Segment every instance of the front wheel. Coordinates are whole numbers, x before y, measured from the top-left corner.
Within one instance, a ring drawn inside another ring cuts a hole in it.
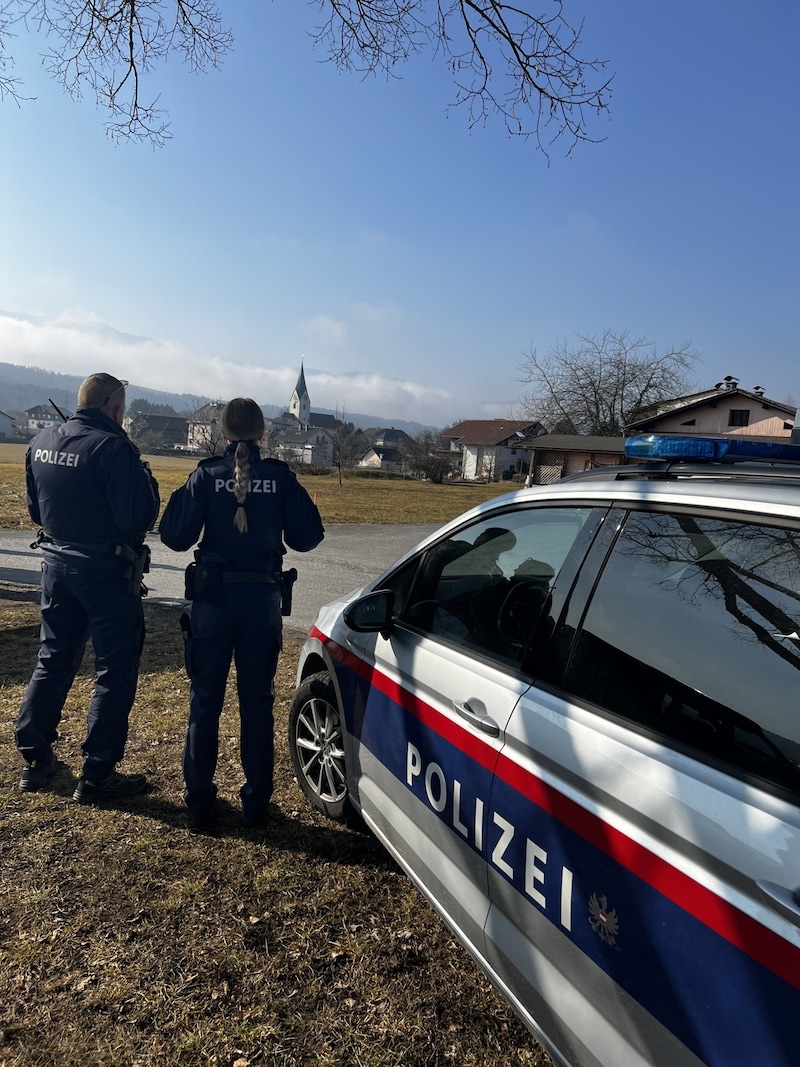
[[[314,808],[333,819],[340,820],[347,818],[349,806],[343,739],[342,719],[332,681],[328,672],[321,672],[307,678],[297,689],[291,704],[288,727],[290,752],[299,785]]]

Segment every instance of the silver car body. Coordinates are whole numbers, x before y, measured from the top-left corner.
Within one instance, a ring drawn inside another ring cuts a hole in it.
[[[573,635],[584,616],[570,617],[575,603],[584,613],[623,519],[629,511],[764,522],[800,531],[800,491],[789,486],[741,479],[619,480],[612,474],[528,489],[484,504],[440,530],[365,589],[322,609],[303,649],[297,682],[322,669],[331,674],[344,723],[344,752],[350,801],[556,1060],[574,1067],[731,1067],[735,1064],[797,1065],[800,1061],[795,1029],[800,1003],[800,797],[728,769],[609,714],[536,675],[460,646],[457,634],[397,623],[381,632],[355,632],[343,614],[364,595],[384,588],[438,545],[453,545],[466,532],[522,514],[530,527],[577,531],[552,569],[558,629]],[[713,634],[692,643],[698,658],[714,657]],[[659,619],[635,639],[659,647]]]

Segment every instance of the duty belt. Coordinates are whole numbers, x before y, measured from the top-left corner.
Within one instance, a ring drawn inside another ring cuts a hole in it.
[[[50,545],[60,548],[71,549],[88,554],[107,555],[113,555],[117,554],[117,543],[84,543],[72,541],[65,541],[45,535],[39,539],[39,541],[34,543],[37,547],[40,546],[46,548]]]
[[[256,571],[242,571],[223,569],[222,574],[222,582],[226,584],[245,584],[252,583],[277,584],[280,580],[280,575],[272,572]]]

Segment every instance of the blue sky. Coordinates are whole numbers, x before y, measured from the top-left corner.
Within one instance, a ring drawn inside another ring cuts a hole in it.
[[[556,145],[549,164],[532,142],[509,138],[498,121],[470,131],[445,68],[430,54],[415,58],[391,80],[339,73],[308,41],[318,10],[297,0],[221,0],[220,7],[237,40],[220,70],[196,77],[176,59],[155,72],[151,84],[171,113],[173,140],[164,148],[110,142],[94,101],[74,103],[43,75],[37,56],[45,46],[31,36],[14,41],[15,71],[35,101],[0,104],[0,360],[84,374],[103,369],[152,388],[214,396],[251,395],[264,404],[287,403],[303,357],[312,405],[442,426],[459,419],[513,415],[524,388],[518,381],[523,355],[610,328],[649,338],[660,350],[689,341],[700,356],[693,377],[701,389],[732,373],[746,389],[760,384],[776,400],[800,402],[798,339],[800,335],[800,240],[797,51],[800,9],[789,0],[674,0],[669,5],[645,0],[565,1],[566,15],[586,13],[584,52],[608,60],[615,77],[611,114],[591,127],[604,143],[580,145],[568,159]]]

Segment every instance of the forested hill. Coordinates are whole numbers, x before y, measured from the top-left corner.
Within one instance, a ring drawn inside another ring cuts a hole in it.
[[[0,411],[13,415],[52,400],[63,411],[75,411],[77,391],[82,380],[80,376],[64,374],[40,368],[0,362]],[[169,405],[177,413],[184,416],[212,400],[225,400],[229,398],[201,396],[187,393],[173,393],[143,387],[132,382],[127,391],[128,406],[138,399],[145,399],[156,405]],[[433,429],[418,423],[367,414],[352,413],[348,410],[344,418],[362,430],[371,427],[391,427],[402,430],[413,436],[423,429]],[[276,417],[286,409],[286,404],[262,403],[261,407],[266,417]],[[336,415],[336,411],[312,404],[313,412]]]
[[[0,410],[9,413],[23,411],[39,404],[46,404],[50,398],[63,410],[74,411],[78,389],[82,380],[81,376],[64,374],[37,367],[32,367],[0,362]],[[136,399],[143,398],[155,404],[169,404],[178,412],[192,411],[212,398],[190,394],[178,394],[145,388],[132,384],[127,391],[129,403]]]

